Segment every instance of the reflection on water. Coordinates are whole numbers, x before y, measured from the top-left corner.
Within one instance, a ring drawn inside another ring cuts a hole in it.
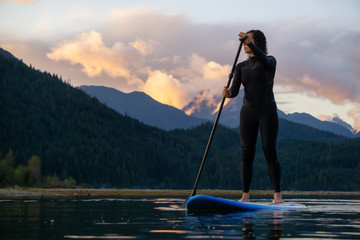
[[[200,215],[188,214],[180,206],[184,199],[170,198],[107,198],[77,197],[73,198],[10,199],[0,199],[0,239],[135,239],[139,238],[150,239],[209,239],[268,239],[291,238],[303,238],[360,239],[360,200],[354,199],[292,199],[291,201],[307,205],[309,209],[293,210],[274,210],[225,214]],[[265,199],[257,199],[257,201],[265,201]]]
[[[282,211],[262,211],[260,212],[244,212],[222,215],[194,216],[188,219],[191,220],[191,224],[198,231],[193,233],[193,238],[201,238],[201,236],[209,236],[217,238],[238,239],[240,237],[244,239],[254,239],[258,237],[264,237],[264,239],[272,238],[276,239],[282,237],[283,222],[285,213]],[[198,233],[198,237],[194,235]]]

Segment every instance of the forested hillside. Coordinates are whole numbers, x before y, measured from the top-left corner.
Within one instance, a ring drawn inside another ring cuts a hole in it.
[[[101,104],[94,98],[88,97],[85,93],[70,86],[56,76],[37,71],[16,60],[6,59],[0,56],[1,60],[0,67],[0,109],[1,113],[0,146],[3,155],[7,153],[9,149],[13,149],[15,162],[23,164],[33,155],[37,155],[42,159],[42,176],[57,174],[62,179],[72,176],[80,183],[117,185],[122,186],[130,186],[136,182],[145,183],[148,179],[141,179],[141,176],[147,176],[153,169],[139,167],[146,158],[151,162],[155,161],[158,156],[154,155],[150,157],[146,154],[149,149],[156,149],[156,144],[161,144],[163,132],[157,129],[146,126],[133,119],[121,115]],[[135,174],[131,169],[137,170]]]
[[[38,71],[16,59],[7,58],[0,55],[0,160],[5,159],[8,152],[12,149],[14,160],[14,168],[19,164],[26,165],[33,156],[38,156],[41,161],[41,177],[45,178],[56,174],[62,181],[71,177],[79,184],[89,184],[95,187],[161,188],[192,188],[211,129],[212,124],[204,124],[189,130],[175,130],[167,132],[156,128],[147,126],[134,119],[119,114],[83,92],[74,88],[55,75]],[[292,125],[291,129],[279,131],[279,158],[283,171],[283,189],[314,190],[360,190],[360,140],[346,140],[331,134],[319,131],[319,136],[310,136],[298,125]],[[199,188],[215,188],[240,189],[240,172],[241,150],[239,146],[239,135],[237,131],[219,126],[216,133],[200,183]],[[270,189],[265,161],[261,152],[261,145],[258,145],[252,189]],[[327,138],[331,141],[325,142],[290,139],[296,131],[303,132],[305,139]],[[280,121],[280,125],[289,124]],[[0,175],[3,167],[0,163]]]
[[[288,190],[360,190],[360,185],[358,180],[360,176],[360,139],[350,139],[338,144],[333,143],[286,138],[281,138],[278,143],[278,156],[282,170],[282,188]],[[211,149],[200,181],[200,185],[205,188],[220,188],[241,189],[240,174],[241,150],[239,147],[239,135],[235,131],[232,133],[221,127],[216,133],[214,142]],[[198,170],[201,160],[211,128],[210,123],[189,131],[181,130],[173,131],[171,134],[184,143],[178,145],[188,147],[180,150],[188,155],[189,163],[192,162],[190,178],[195,179],[195,174],[194,169]],[[266,161],[262,152],[261,143],[260,139],[258,139],[257,149],[254,164],[254,172],[252,184],[252,189],[271,189],[271,185],[268,177]],[[183,173],[186,175],[185,168]],[[195,159],[197,163],[193,162]],[[195,153],[190,155],[191,152]]]

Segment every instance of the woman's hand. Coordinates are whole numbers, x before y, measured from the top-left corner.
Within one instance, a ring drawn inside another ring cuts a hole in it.
[[[222,94],[223,97],[230,98],[231,94],[231,90],[229,88],[225,87],[224,88]]]
[[[250,40],[247,34],[242,32],[240,32],[239,36],[239,40],[242,41],[243,40],[246,45],[250,43]]]

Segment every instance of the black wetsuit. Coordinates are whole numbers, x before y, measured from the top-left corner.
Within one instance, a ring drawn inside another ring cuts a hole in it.
[[[268,56],[254,44],[251,43],[247,46],[251,49],[255,56],[251,57],[247,60],[240,63],[236,66],[234,78],[231,88],[231,98],[238,96],[241,83],[244,87],[245,95],[244,94],[243,104],[240,115],[240,136],[242,148],[242,155],[241,174],[242,178],[243,192],[249,192],[253,169],[253,162],[255,154],[256,141],[259,128],[261,133],[262,145],[265,157],[267,162],[270,178],[274,187],[274,192],[280,192],[280,178],[281,174],[280,165],[277,159],[276,146],[278,127],[278,120],[277,109],[273,91],[273,86],[276,67],[276,60],[273,56]]]

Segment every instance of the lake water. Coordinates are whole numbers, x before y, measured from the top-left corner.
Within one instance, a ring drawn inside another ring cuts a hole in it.
[[[128,197],[90,197],[27,198],[9,199],[0,199],[0,239],[280,239],[292,239],[296,238],[307,239],[360,239],[360,200],[351,197],[341,198],[328,198],[306,197],[287,199],[288,201],[305,204],[308,209],[285,211],[273,210],[227,214],[199,215],[188,215],[185,211],[178,208],[185,199],[169,197],[140,197],[134,198]],[[271,200],[262,198],[252,199],[261,202]]]

